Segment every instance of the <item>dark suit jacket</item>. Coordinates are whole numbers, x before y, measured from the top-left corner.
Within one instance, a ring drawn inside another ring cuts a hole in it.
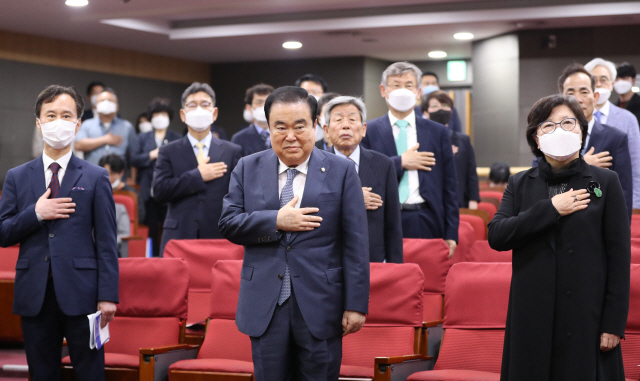
[[[242,147],[242,156],[247,156],[252,154],[258,152],[265,150],[266,148],[265,142],[262,137],[257,131],[253,123],[247,127],[244,128],[232,136],[231,142],[236,144]]]
[[[222,209],[222,200],[228,189],[231,172],[241,157],[241,146],[212,137],[209,151],[210,163],[225,162],[228,166],[227,171],[223,176],[205,183],[198,169],[197,159],[187,136],[161,147],[156,162],[152,185],[154,197],[159,203],[168,203],[168,210],[164,223],[160,253],[162,253],[167,242],[171,239],[222,238],[217,225]]]
[[[233,172],[228,193],[225,197],[219,226],[224,238],[245,247],[244,259],[236,319],[236,323],[240,331],[252,337],[259,337],[264,333],[273,316],[282,283],[278,276],[283,274],[288,261],[292,284],[301,313],[312,335],[321,341],[342,334],[341,320],[345,309],[368,313],[369,283],[369,259],[367,221],[361,184],[353,164],[346,160],[314,148],[310,158],[301,208],[317,207],[323,220],[320,227],[307,232],[293,232],[289,244],[285,244],[285,234],[276,232],[276,222],[279,209],[278,158],[273,150],[264,151],[241,159]]]
[[[325,143],[324,139],[322,139],[315,142],[316,149],[317,148],[321,150],[325,150]],[[328,151],[330,147],[326,150]]]
[[[420,145],[419,150],[433,152],[436,159],[436,164],[431,171],[418,171],[419,177],[420,194],[427,204],[428,216],[431,220],[431,225],[440,227],[437,232],[430,232],[433,237],[438,237],[458,241],[459,209],[458,204],[456,167],[447,127],[424,118],[416,117],[417,131],[417,140]],[[401,166],[401,156],[398,155],[388,114],[367,123],[367,133],[360,146],[380,152],[390,157],[394,162],[398,180],[405,174]]]
[[[457,147],[457,153],[454,154],[456,163],[457,185],[458,200],[460,208],[468,208],[469,201],[480,201],[479,186],[474,149],[470,141],[469,136],[464,134],[455,132],[449,128],[449,133],[452,145]]]
[[[118,257],[117,253],[115,207],[107,171],[103,168],[91,164],[72,155],[62,181],[58,197],[71,197],[76,205],[74,213],[67,219],[38,222],[35,211],[35,204],[46,190],[43,162],[41,157],[8,171],[0,202],[0,246],[5,247],[21,244],[16,270],[13,313],[24,316],[37,316],[43,304],[50,266],[59,307],[67,315],[82,315],[95,313],[98,301],[118,302]]]
[[[136,149],[131,158],[131,164],[138,169],[136,182],[140,187],[140,194],[143,202],[149,201],[150,195],[151,187],[156,160],[151,161],[149,158],[149,153],[157,148],[155,137],[155,131],[151,131],[149,132],[138,134],[138,141]],[[167,130],[163,144],[164,145],[181,138],[179,134],[171,130]]]
[[[629,111],[634,114],[634,115],[638,120],[639,124],[640,122],[640,96],[636,92],[631,98],[626,108]],[[618,103],[618,107],[620,105],[619,101]]]
[[[370,262],[376,262],[403,263],[403,241],[398,190],[398,183],[393,162],[386,156],[377,152],[360,147],[360,167],[358,173],[362,187],[372,187],[372,192],[381,196],[384,205],[375,210],[367,210],[367,216],[369,236],[369,242]],[[327,150],[335,154],[334,146]]]

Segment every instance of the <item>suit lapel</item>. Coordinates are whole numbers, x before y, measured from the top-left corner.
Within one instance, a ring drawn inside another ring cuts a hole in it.
[[[279,162],[274,151],[271,150],[266,156],[262,158],[259,167],[259,173],[263,196],[266,204],[266,210],[279,210],[280,208],[278,192],[279,194],[278,179],[278,166]]]
[[[34,160],[31,166],[30,180],[34,194],[35,198],[38,199],[44,194],[47,188],[46,183],[44,172],[44,166],[42,156],[38,159]]]
[[[526,200],[526,204],[523,203],[521,210],[527,210],[540,200],[547,199],[549,198],[549,193],[546,181],[539,175],[539,169],[537,168],[529,174],[531,180],[527,186],[528,192],[528,199]],[[554,232],[549,232],[551,233],[547,233],[547,239],[551,247],[555,252],[555,241]]]
[[[185,162],[188,168],[192,169],[193,168],[197,168],[198,164],[196,157],[194,153],[194,150],[187,136],[182,138],[183,140],[182,145],[183,143],[183,149],[182,147]],[[212,152],[212,146],[210,143],[209,156],[210,156]],[[212,159],[210,162],[214,162]],[[212,140],[214,139],[212,136]]]
[[[72,154],[71,158],[69,162],[62,181],[60,191],[58,197],[68,197],[69,193],[72,188],[77,182],[82,175],[82,161],[76,157]]]
[[[214,163],[218,162],[223,161],[223,157],[225,150],[221,140],[213,136],[212,135],[210,144],[208,155],[210,159],[208,163]],[[197,164],[197,159],[196,162]]]
[[[375,177],[375,172],[371,165],[372,156],[369,150],[360,147],[360,164],[358,173],[361,180],[361,185],[368,187],[373,185]]]
[[[605,134],[604,127],[596,119],[589,139],[589,143],[586,152],[592,147],[594,147],[594,153],[598,153],[602,151],[602,147],[606,146],[607,135]]]
[[[378,129],[378,133],[382,142],[386,145],[387,155],[390,156],[397,156],[398,154],[396,146],[392,128],[388,114],[382,117],[382,121],[381,128]]]
[[[328,162],[325,161],[326,157],[322,151],[316,148],[314,148],[310,157],[302,200],[300,208],[313,207],[317,205],[317,199],[321,192],[327,174],[330,170],[330,166]],[[291,243],[295,240],[299,232],[293,232],[290,241]],[[325,171],[321,171],[323,167]]]

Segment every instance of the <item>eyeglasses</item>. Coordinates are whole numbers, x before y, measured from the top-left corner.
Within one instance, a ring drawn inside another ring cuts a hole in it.
[[[595,79],[595,83],[598,84],[606,85],[610,83],[610,79],[608,77],[604,76],[599,76],[601,77],[594,77]]]
[[[576,127],[577,123],[576,118],[564,118],[560,123],[556,123],[551,121],[547,121],[543,122],[538,125],[538,136],[541,136],[545,134],[549,134],[553,133],[556,129],[558,125],[565,131],[572,131]]]
[[[212,103],[207,101],[204,101],[199,104],[195,102],[192,102],[185,104],[184,109],[194,109],[198,107],[199,106],[206,109],[209,108],[211,108],[213,104]]]

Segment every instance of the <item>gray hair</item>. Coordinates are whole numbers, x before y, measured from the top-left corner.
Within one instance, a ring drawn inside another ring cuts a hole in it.
[[[362,123],[366,123],[366,108],[364,103],[361,99],[357,97],[347,96],[338,96],[330,101],[326,106],[325,115],[325,121],[328,126],[330,119],[331,110],[337,106],[344,105],[353,105],[357,108],[359,112],[361,117]]]
[[[205,83],[193,82],[183,93],[181,99],[181,105],[183,109],[185,105],[187,97],[193,94],[200,92],[205,92],[211,97],[213,106],[215,107],[216,97],[214,92],[210,85]]]
[[[117,95],[113,89],[109,87],[105,87],[99,94],[106,92],[112,94],[113,96],[116,100],[117,103],[118,99]]]
[[[421,70],[416,66],[406,61],[402,62],[397,62],[392,64],[383,72],[381,84],[385,87],[388,85],[387,81],[389,76],[396,76],[401,75],[408,72],[413,72],[416,77],[416,82],[419,88],[422,75]]]
[[[602,66],[606,68],[610,74],[610,81],[614,82],[617,76],[617,72],[615,64],[611,61],[607,61],[601,58],[595,58],[583,66],[585,67],[585,69],[591,73],[594,68],[598,66]]]

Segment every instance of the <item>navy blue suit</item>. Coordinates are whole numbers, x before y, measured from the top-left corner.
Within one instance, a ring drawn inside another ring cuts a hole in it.
[[[280,326],[283,320],[292,319],[292,325],[306,325],[307,339],[330,343],[323,351],[311,351],[310,356],[330,356],[336,380],[341,356],[342,317],[345,310],[368,313],[369,281],[369,259],[367,221],[361,184],[353,164],[346,160],[314,148],[310,158],[304,191],[300,207],[317,207],[322,218],[321,226],[311,231],[292,233],[289,243],[285,243],[286,234],[277,232],[276,222],[279,209],[278,158],[273,150],[264,151],[241,159],[232,175],[228,193],[223,200],[223,211],[219,224],[223,237],[245,247],[244,258],[236,319],[236,323],[240,331],[252,337],[252,342],[257,380],[260,371],[270,359],[256,356],[256,342],[262,340],[274,326]],[[292,291],[292,297],[281,306],[276,307],[286,263],[290,268]],[[270,349],[283,365],[289,349],[285,346]],[[298,366],[312,367],[315,359],[298,358]],[[288,305],[293,307],[292,316],[280,314]],[[272,373],[267,379],[281,379]],[[307,344],[295,342],[299,347]],[[271,367],[277,359],[269,363]]]
[[[416,211],[402,210],[403,234],[405,238],[440,238],[458,241],[459,212],[457,190],[456,166],[447,128],[441,124],[416,116],[417,140],[420,145],[419,151],[426,151],[434,153],[436,160],[436,164],[431,171],[418,171],[419,177],[419,191],[426,204],[426,208]],[[405,172],[401,165],[401,156],[398,155],[388,114],[367,123],[367,133],[360,146],[380,152],[388,156],[394,161],[396,172],[400,181]]]
[[[58,197],[71,197],[76,206],[69,218],[39,222],[35,212],[35,203],[47,191],[42,157],[10,170],[7,174],[0,202],[0,246],[5,247],[20,244],[20,252],[16,267],[13,313],[21,315],[27,356],[33,381],[59,378],[62,340],[63,336],[67,338],[71,350],[76,355],[71,359],[79,379],[104,379],[104,351],[90,350],[88,344],[89,335],[87,315],[96,312],[98,301],[118,302],[118,259],[116,237],[115,207],[107,171],[72,155],[62,181]]]
[[[247,127],[244,128],[232,136],[231,142],[241,146],[242,148],[242,157],[247,156],[260,151],[267,149],[265,141],[262,137],[257,131],[253,123]]]
[[[161,147],[159,153],[154,172],[152,188],[154,197],[159,203],[169,203],[167,215],[164,222],[160,256],[166,244],[170,239],[195,239],[200,238],[213,239],[222,238],[217,225],[222,209],[222,200],[228,189],[231,172],[241,157],[241,147],[229,142],[212,137],[209,151],[210,163],[223,162],[227,164],[227,172],[221,177],[208,182],[204,181],[198,169],[198,163],[189,139],[185,137]]]
[[[457,153],[454,154],[456,163],[457,186],[458,199],[460,208],[468,208],[469,201],[480,201],[479,186],[474,149],[470,141],[469,136],[464,134],[455,132],[449,128],[450,138],[453,146],[457,147]]]
[[[398,190],[398,183],[393,161],[383,154],[360,147],[360,160],[358,173],[362,187],[370,187],[372,192],[380,195],[384,205],[375,210],[367,210],[367,216],[369,236],[370,262],[403,263],[403,241]],[[335,154],[335,147],[331,147],[327,151]]]

